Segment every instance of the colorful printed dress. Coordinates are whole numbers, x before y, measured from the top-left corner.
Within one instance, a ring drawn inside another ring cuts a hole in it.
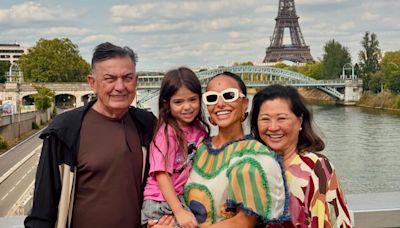
[[[211,148],[211,139],[209,138],[199,145],[197,153],[193,164],[193,168],[188,181],[185,187],[185,199],[200,225],[209,225],[232,217],[241,209],[248,214],[257,216],[259,220],[264,223],[273,221],[278,222],[288,219],[287,206],[288,208],[288,193],[285,189],[285,178],[281,166],[278,155],[268,150],[268,148],[259,142],[250,138],[250,136],[246,136],[245,138],[228,143],[218,149]]]
[[[306,153],[299,155],[295,155],[286,168],[285,172],[290,194],[289,210],[293,221],[285,223],[283,227],[310,227],[314,228],[319,227],[351,227],[350,216],[345,200],[337,179],[336,173],[334,168],[327,158],[321,154],[311,153]]]

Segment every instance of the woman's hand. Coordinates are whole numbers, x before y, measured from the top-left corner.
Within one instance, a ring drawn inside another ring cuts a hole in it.
[[[175,226],[174,221],[174,217],[169,215],[165,215],[158,220],[149,220],[147,226],[149,228],[174,228]]]
[[[194,228],[198,227],[198,224],[194,215],[190,212],[183,208],[177,210],[174,214],[178,223],[180,227],[185,228]]]

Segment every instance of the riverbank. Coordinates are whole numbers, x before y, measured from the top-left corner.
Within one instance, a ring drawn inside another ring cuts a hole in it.
[[[360,107],[365,107],[379,109],[389,110],[394,111],[399,111],[400,113],[400,97],[398,94],[397,96],[387,92],[382,92],[384,93],[374,94],[364,94],[359,101],[358,101],[356,105]]]
[[[400,112],[400,95],[394,95],[387,92],[376,94],[369,93],[365,93],[361,98],[356,104],[357,107],[362,107],[378,109]],[[299,88],[300,93],[309,103],[318,104],[336,104],[336,100],[329,95],[317,89]]]

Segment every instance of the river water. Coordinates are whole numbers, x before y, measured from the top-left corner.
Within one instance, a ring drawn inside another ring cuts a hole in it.
[[[323,153],[329,158],[335,167],[342,186],[345,192],[350,194],[359,193],[387,192],[396,191],[400,191],[400,176],[399,172],[400,164],[400,114],[384,111],[372,109],[355,107],[335,106],[319,106],[313,105],[312,108],[316,124],[323,134],[327,146]]]
[[[316,127],[322,135],[327,147],[322,153],[326,155],[332,163],[336,169],[339,180],[345,194],[367,193],[400,191],[400,113],[396,113],[366,108],[331,105],[313,105],[309,106],[313,113]],[[157,104],[155,103],[157,99],[153,99],[150,106],[152,111],[157,115]],[[245,124],[245,131],[249,133],[249,127]],[[215,134],[216,130],[212,129],[211,135]]]

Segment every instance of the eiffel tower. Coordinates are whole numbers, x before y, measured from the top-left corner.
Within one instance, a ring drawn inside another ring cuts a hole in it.
[[[266,55],[262,63],[277,62],[287,60],[297,63],[303,63],[312,62],[313,59],[310,53],[310,48],[306,44],[302,35],[298,21],[299,18],[296,13],[294,0],[279,0],[279,4],[278,15],[275,19],[276,23],[273,35],[271,39],[270,45],[266,51]],[[286,27],[290,30],[291,44],[287,45],[283,44],[284,31]]]

